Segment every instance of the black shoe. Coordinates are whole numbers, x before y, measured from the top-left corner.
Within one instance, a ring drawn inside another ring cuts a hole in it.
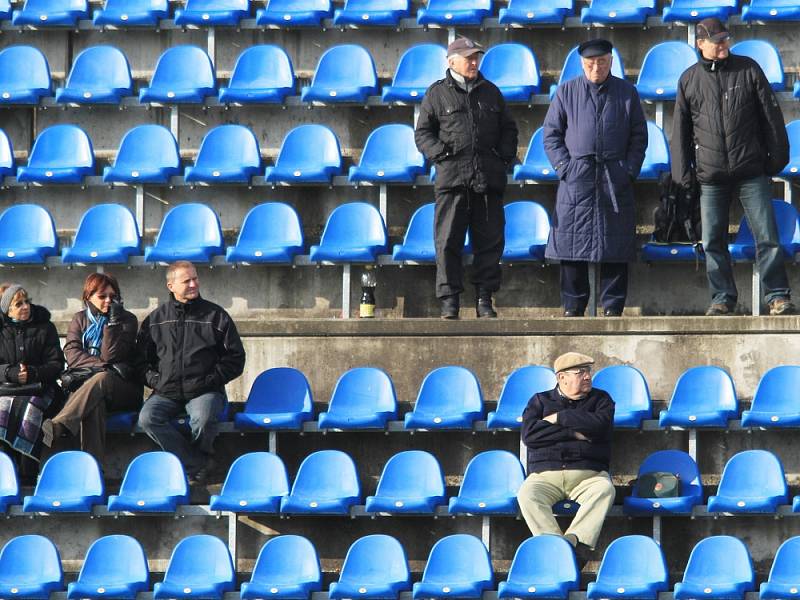
[[[459,313],[460,303],[458,294],[451,295],[441,298],[441,318],[444,319],[454,320],[459,318]]]
[[[603,313],[605,317],[621,317],[623,312],[623,310],[622,309],[618,309],[606,308]]]
[[[194,473],[188,476],[189,485],[203,485],[207,483],[216,464],[215,460],[212,458],[208,458],[206,464]]]
[[[587,545],[579,541],[578,541],[574,549],[579,571],[582,571],[584,567],[588,564],[592,558],[593,550]]]
[[[732,305],[724,303],[712,303],[707,310],[705,314],[707,316],[729,316],[734,314],[735,310],[735,305]]]
[[[563,313],[563,317],[571,318],[572,317],[583,317],[584,315],[584,310],[572,309],[565,309]]]
[[[476,292],[476,314],[478,318],[497,318],[497,314],[493,307],[491,292],[480,289],[479,288]]]
[[[781,297],[783,298],[778,298],[769,303],[770,315],[791,315],[796,313],[796,309],[794,305],[788,297]]]

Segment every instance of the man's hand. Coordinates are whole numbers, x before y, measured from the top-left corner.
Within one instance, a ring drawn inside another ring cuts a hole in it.
[[[577,440],[584,441],[591,441],[585,435],[581,433],[576,431],[575,433],[574,431],[574,435]]]
[[[26,365],[20,364],[19,368],[19,372],[17,377],[19,384],[26,384],[28,380],[28,371]]]
[[[548,422],[552,424],[557,424],[558,413],[553,413],[543,418],[543,420]]]

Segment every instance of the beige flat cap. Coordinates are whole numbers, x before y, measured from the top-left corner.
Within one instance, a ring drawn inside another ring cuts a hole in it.
[[[556,373],[569,369],[584,366],[593,365],[595,361],[592,357],[576,352],[568,352],[555,359],[553,368]]]

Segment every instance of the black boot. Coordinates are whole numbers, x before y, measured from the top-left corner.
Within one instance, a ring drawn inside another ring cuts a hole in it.
[[[459,314],[460,302],[458,293],[453,295],[447,296],[441,298],[441,318],[444,319],[454,320],[459,318]]]
[[[497,314],[492,305],[492,296],[491,292],[477,287],[476,292],[476,313],[478,318],[497,318]]]

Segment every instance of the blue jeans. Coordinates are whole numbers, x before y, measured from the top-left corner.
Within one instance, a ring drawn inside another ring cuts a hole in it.
[[[756,244],[756,260],[767,303],[776,299],[789,297],[790,292],[771,199],[770,180],[766,175],[753,178],[730,184],[701,185],[701,199],[702,240],[705,253],[707,275],[713,303],[735,305],[738,298],[728,246],[729,209],[733,194],[738,188],[739,198]]]

